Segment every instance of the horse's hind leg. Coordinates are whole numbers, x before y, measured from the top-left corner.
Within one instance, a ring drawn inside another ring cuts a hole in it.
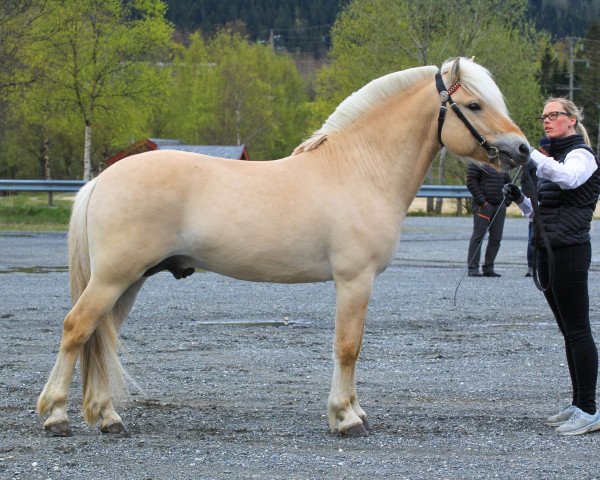
[[[102,319],[98,328],[84,345],[81,360],[81,367],[84,397],[83,404],[84,417],[88,423],[93,424],[100,418],[100,430],[104,433],[129,434],[120,417],[113,407],[113,395],[117,395],[122,389],[122,382],[121,367],[118,356],[118,332],[123,322],[131,310],[137,294],[145,281],[144,277],[132,285],[122,294],[109,314]]]
[[[40,415],[50,412],[50,416],[44,424],[44,428],[56,435],[62,436],[71,435],[67,411],[67,401],[68,391],[77,359],[86,343],[104,316],[110,311],[122,292],[122,288],[112,285],[100,285],[92,279],[74,306],[64,319],[63,333],[57,358],[48,380],[37,402],[37,410]]]
[[[336,279],[336,293],[337,297],[334,354],[335,361],[333,379],[328,404],[328,410],[329,424],[331,431],[335,430],[337,422],[338,431],[343,435],[359,436],[365,434],[368,427],[366,414],[359,404],[357,398],[355,384],[355,370],[362,343],[365,319],[373,282],[373,275],[365,275],[349,280]]]

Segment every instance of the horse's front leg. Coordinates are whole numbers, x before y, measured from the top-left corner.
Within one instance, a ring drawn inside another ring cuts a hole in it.
[[[329,426],[332,432],[337,428],[341,435],[359,436],[366,435],[366,430],[368,426],[366,414],[359,404],[357,398],[355,384],[355,372],[356,364],[361,348],[366,314],[374,278],[373,274],[365,274],[348,280],[336,278],[336,319],[334,349],[334,370],[332,384],[328,402],[328,410]]]

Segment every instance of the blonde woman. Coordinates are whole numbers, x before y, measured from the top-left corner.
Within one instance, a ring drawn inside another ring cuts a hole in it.
[[[545,424],[557,427],[556,432],[561,435],[578,435],[600,430],[600,416],[596,404],[596,388],[598,369],[598,355],[589,320],[588,273],[591,261],[590,226],[600,191],[600,171],[596,155],[590,147],[587,132],[581,122],[582,116],[580,109],[572,102],[564,98],[550,98],[546,103],[542,114],[539,118],[550,141],[547,156],[536,150],[531,151],[531,161],[535,163],[538,180],[537,191],[540,219],[547,234],[554,257],[554,271],[550,275],[548,261],[548,253],[541,238],[535,238],[540,285],[548,287],[544,293],[564,338],[566,354],[573,391],[572,403],[557,414],[546,417]],[[532,217],[533,211],[530,199],[524,196],[515,184],[506,184],[502,190],[508,199],[516,202],[525,216]]]

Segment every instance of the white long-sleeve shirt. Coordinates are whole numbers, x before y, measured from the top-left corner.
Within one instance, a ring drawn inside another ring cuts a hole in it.
[[[584,149],[579,148],[573,150],[567,154],[563,163],[560,163],[549,157],[534,149],[530,155],[531,160],[537,167],[536,173],[539,178],[543,178],[556,183],[563,189],[574,189],[584,184],[592,175],[598,167],[594,157],[590,152]],[[533,216],[533,210],[530,198],[524,196],[524,201],[518,205],[523,215],[531,219]]]

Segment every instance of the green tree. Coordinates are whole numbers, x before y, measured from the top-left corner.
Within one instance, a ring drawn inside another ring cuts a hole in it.
[[[42,74],[43,89],[54,92],[52,96],[63,108],[75,110],[84,126],[83,178],[88,181],[92,175],[92,130],[98,118],[116,119],[129,103],[151,101],[159,95],[166,81],[165,70],[158,67],[157,62],[165,60],[171,47],[171,26],[164,20],[165,6],[160,0],[134,0],[127,2],[116,0],[49,0],[49,12],[39,34],[46,33],[48,39],[38,52],[38,56],[44,59]]]
[[[312,106],[312,127],[317,128],[331,111],[348,95],[372,79],[393,71],[429,64],[441,65],[447,58],[457,56],[473,56],[491,71],[504,94],[514,119],[520,124],[527,135],[537,135],[535,116],[539,110],[542,100],[536,77],[539,67],[538,46],[542,39],[528,23],[522,20],[527,7],[527,0],[460,0],[445,3],[434,0],[351,0],[340,14],[332,30],[331,63],[319,72],[317,80],[317,100]],[[438,183],[445,183],[446,174],[450,173],[456,179],[461,177],[464,167],[459,163],[457,172],[447,171],[444,154],[438,161]],[[427,175],[426,183],[433,183],[433,168]],[[428,211],[433,211],[433,202],[429,200]]]
[[[34,45],[40,40],[35,33],[37,25],[42,22],[45,11],[44,3],[33,0],[5,0],[0,3],[0,142],[3,146],[0,150],[0,175],[14,175],[20,170],[17,160],[23,158],[18,156],[11,156],[12,149],[7,149],[5,145],[14,142],[23,142],[24,137],[13,134],[13,130],[18,128],[19,124],[10,110],[10,97],[23,86],[30,85],[36,80],[38,73],[35,69],[29,69],[23,52]]]
[[[460,55],[474,56],[491,71],[513,108],[516,118],[521,114],[521,102],[511,99],[532,98],[539,102],[540,94],[535,75],[539,69],[538,46],[541,39],[527,23],[515,25],[514,18],[521,18],[527,6],[526,0],[461,0],[450,3],[441,3],[434,0],[421,0],[417,2],[405,0],[352,0],[341,13],[332,30],[331,64],[319,72],[317,89],[319,105],[315,108],[317,114],[331,110],[349,94],[372,79],[390,72],[427,64],[441,65],[447,58]],[[523,119],[528,118],[529,113],[523,112]],[[518,77],[518,82],[511,80]]]
[[[306,88],[291,59],[286,56],[276,55],[270,47],[249,42],[243,35],[230,29],[222,29],[206,43],[198,33],[190,37],[190,45],[177,53],[174,68],[173,91],[169,94],[171,108],[164,114],[170,119],[163,131],[167,136],[179,138],[189,143],[226,144],[246,144],[254,159],[277,158],[288,154],[300,141],[305,132],[306,110]]]
[[[162,120],[154,122],[153,134],[157,136],[167,136],[176,137],[192,144],[198,144],[207,142],[206,130],[213,123],[217,121],[216,112],[216,94],[214,85],[216,78],[214,72],[215,64],[211,61],[207,44],[199,33],[194,33],[189,38],[189,43],[188,47],[178,46],[173,65],[173,77],[168,94],[169,102],[164,104],[162,110]]]
[[[579,73],[576,84],[577,88],[574,93],[574,101],[583,107],[585,118],[583,122],[587,129],[594,149],[600,149],[600,88],[598,85],[600,78],[600,22],[597,18],[591,24],[585,38],[581,39],[581,60],[575,63]]]
[[[332,30],[331,64],[319,71],[317,87],[317,102],[313,107],[314,121],[312,127],[317,126],[346,96],[372,79],[390,72],[426,64],[441,65],[447,58],[460,55],[473,56],[491,71],[505,96],[513,117],[523,128],[527,135],[537,135],[538,126],[534,121],[542,101],[536,77],[539,69],[538,49],[543,39],[527,22],[515,23],[515,18],[522,18],[527,6],[526,0],[464,0],[442,3],[432,0],[352,0],[341,13]]]
[[[0,66],[0,96],[5,95],[10,88],[33,82],[36,76],[36,72],[27,68],[23,61],[22,51],[39,41],[35,33],[37,26],[42,22],[45,11],[45,3],[34,0],[3,0],[0,4]]]

